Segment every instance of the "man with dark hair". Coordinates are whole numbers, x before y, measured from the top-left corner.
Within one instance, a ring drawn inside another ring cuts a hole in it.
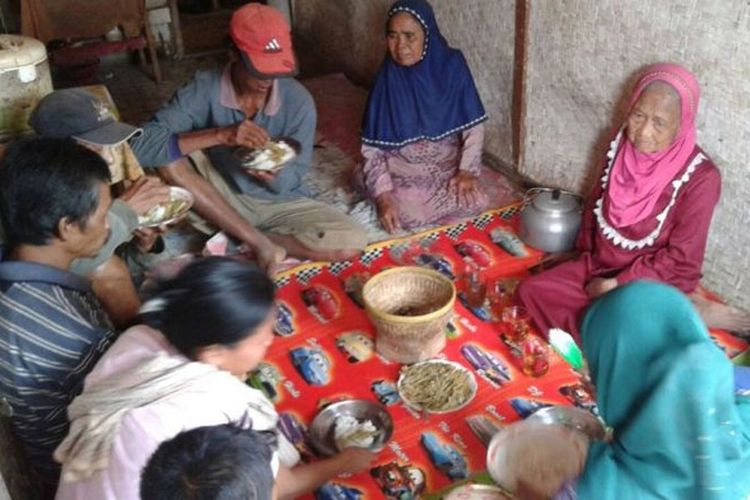
[[[275,473],[278,468],[278,459],[274,456],[275,434],[267,432],[258,432],[228,424],[216,426],[201,427],[181,433],[172,439],[162,443],[150,458],[141,476],[140,493],[142,500],[268,500],[276,498]]]
[[[18,142],[9,147],[0,167],[0,213],[9,244],[8,251],[0,263],[0,404],[5,413],[10,414],[13,432],[22,443],[47,492],[53,492],[60,472],[51,455],[66,434],[68,429],[66,409],[71,400],[81,392],[84,378],[114,338],[112,325],[87,281],[68,271],[74,259],[95,256],[107,239],[109,231],[107,213],[111,202],[108,166],[99,155],[70,140],[34,139]]]
[[[248,3],[235,11],[230,22],[229,33],[232,43],[230,63],[224,68],[198,72],[193,79],[176,92],[168,104],[143,126],[143,133],[132,140],[133,150],[144,167],[158,167],[159,174],[169,183],[178,185],[192,192],[195,197],[195,209],[211,226],[201,225],[208,232],[218,227],[254,250],[262,267],[270,270],[286,254],[298,258],[317,260],[342,260],[356,256],[367,244],[366,230],[345,214],[323,203],[311,199],[303,180],[311,163],[316,123],[315,104],[309,92],[293,77],[298,72],[289,26],[279,10],[257,3]],[[300,144],[299,154],[276,172],[244,168],[234,156],[235,147],[262,148],[273,138],[289,137]],[[208,155],[197,154],[204,150]]]

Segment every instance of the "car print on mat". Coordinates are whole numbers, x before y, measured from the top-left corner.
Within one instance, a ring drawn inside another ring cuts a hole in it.
[[[449,478],[452,480],[465,479],[468,475],[468,470],[465,458],[454,446],[443,442],[433,433],[426,432],[421,434],[420,442],[427,452],[433,465]]]
[[[323,350],[318,347],[298,347],[293,349],[289,352],[292,362],[298,372],[308,384],[321,386],[329,383],[331,379],[331,364],[329,359]]]
[[[488,268],[492,263],[492,257],[490,252],[482,245],[474,241],[462,241],[454,246],[455,250],[466,260],[470,261],[480,268]]]
[[[293,414],[283,412],[279,414],[277,426],[278,429],[295,448],[300,454],[304,461],[309,461],[317,457],[313,450],[309,440],[307,427]]]
[[[544,403],[538,401],[524,398],[514,398],[509,401],[511,406],[521,419],[525,419],[532,414],[542,408],[553,406],[552,404]]]
[[[451,318],[446,324],[444,330],[446,335],[448,339],[453,339],[457,338],[462,334],[457,324]]]
[[[360,331],[352,331],[336,337],[336,346],[347,359],[350,363],[355,363],[367,360],[373,357],[374,353],[374,343],[371,337]]]
[[[466,343],[460,349],[461,353],[481,377],[496,385],[501,386],[511,381],[510,370],[496,354],[484,350],[475,344],[471,343]]]
[[[359,500],[363,498],[363,492],[356,488],[342,484],[333,482],[330,482],[325,484],[320,488],[314,492],[314,498],[317,500]]]
[[[373,382],[371,386],[371,390],[375,395],[380,403],[389,406],[398,403],[401,399],[395,383],[381,379]]]
[[[346,278],[343,283],[344,290],[347,295],[359,308],[364,309],[364,301],[362,295],[362,290],[365,284],[371,277],[371,273],[354,273]]]
[[[418,255],[414,259],[414,263],[419,266],[433,269],[451,280],[455,280],[455,275],[451,263],[444,257],[437,255],[423,253]]]
[[[400,465],[394,461],[371,469],[370,473],[386,498],[397,500],[416,500],[424,490],[426,486],[426,480],[424,471],[421,468],[410,465],[412,464]]]
[[[289,307],[282,302],[277,302],[277,314],[274,326],[274,333],[280,336],[284,337],[292,335],[294,332],[294,324],[293,315]]]
[[[581,383],[576,383],[574,384],[570,384],[560,387],[559,392],[577,407],[589,411],[598,417],[598,409],[596,403],[590,394]]]
[[[337,317],[340,311],[340,306],[333,293],[328,288],[318,285],[314,285],[300,292],[306,307],[320,322],[325,323]]]
[[[269,363],[261,362],[249,375],[246,381],[248,385],[263,392],[270,401],[277,402],[279,395],[278,385],[283,381],[283,377],[277,367]]]
[[[492,317],[490,312],[483,306],[479,307],[474,307],[470,305],[468,300],[464,292],[460,292],[456,295],[460,301],[464,306],[467,309],[476,317],[482,321],[488,323],[492,321]]]
[[[512,256],[517,257],[524,257],[528,256],[528,252],[524,244],[517,235],[508,229],[499,227],[494,229],[490,232],[490,239],[506,252]]]

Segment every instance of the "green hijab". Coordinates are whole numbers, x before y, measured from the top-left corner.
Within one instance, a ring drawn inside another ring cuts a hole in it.
[[[750,495],[750,400],[735,397],[732,364],[710,338],[703,323],[687,298],[675,288],[651,282],[635,282],[616,289],[593,304],[587,313],[582,326],[583,347],[596,388],[600,412],[606,423],[614,428],[614,440],[610,443],[596,443],[591,446],[584,472],[578,481],[578,499],[743,499]]]

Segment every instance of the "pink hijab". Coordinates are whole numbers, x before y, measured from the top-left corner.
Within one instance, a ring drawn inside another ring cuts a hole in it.
[[[629,226],[644,220],[652,214],[654,207],[662,192],[681,170],[694,150],[696,139],[695,120],[700,94],[699,86],[694,76],[687,69],[675,64],[666,63],[649,66],[635,88],[629,109],[636,103],[646,86],[655,81],[663,81],[669,85],[679,94],[681,103],[681,118],[680,127],[672,144],[664,150],[656,153],[642,153],[625,137],[615,159],[610,175],[608,190],[607,218],[617,228]]]

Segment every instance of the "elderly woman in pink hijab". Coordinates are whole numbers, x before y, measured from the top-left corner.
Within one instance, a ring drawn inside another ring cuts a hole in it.
[[[578,328],[584,311],[593,299],[623,284],[640,279],[667,283],[687,293],[692,292],[699,283],[709,227],[714,209],[719,199],[721,183],[720,173],[714,164],[696,143],[695,119],[699,101],[699,86],[694,76],[686,69],[675,64],[658,64],[647,68],[635,88],[626,121],[612,142],[599,180],[585,209],[577,244],[580,255],[577,260],[567,262],[524,281],[517,293],[542,334],[555,327],[568,331],[578,339]]]

